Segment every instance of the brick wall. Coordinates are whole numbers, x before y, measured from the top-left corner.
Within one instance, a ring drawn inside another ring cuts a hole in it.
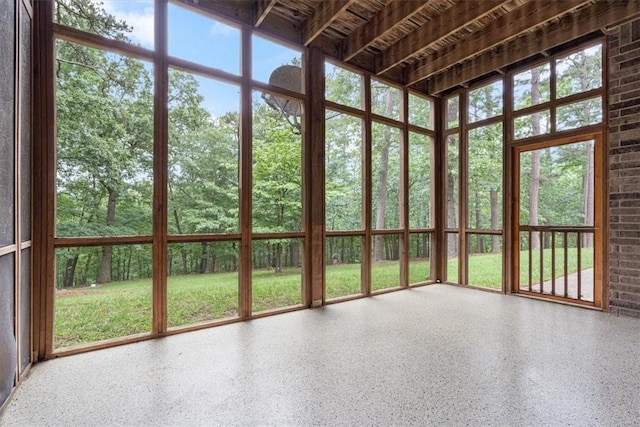
[[[609,156],[610,249],[609,253],[610,269],[609,277],[610,293],[610,311],[615,314],[640,317],[640,19],[617,27],[609,37]]]

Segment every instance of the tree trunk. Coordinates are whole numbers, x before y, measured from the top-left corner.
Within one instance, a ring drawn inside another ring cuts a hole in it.
[[[74,281],[75,272],[78,260],[78,255],[76,255],[72,258],[67,258],[65,265],[64,277],[63,282],[63,287],[66,288],[73,287]]]
[[[587,155],[586,170],[584,178],[583,190],[584,194],[584,225],[589,226],[594,226],[594,147],[594,143],[591,141],[587,143]],[[589,233],[583,234],[583,247],[593,247],[593,234]]]
[[[208,243],[204,242],[203,242],[201,246],[200,266],[199,270],[200,274],[204,274],[207,272],[208,264],[208,250],[207,252]]]
[[[282,271],[282,266],[281,262],[282,254],[282,247],[281,243],[274,244],[275,248],[275,252],[274,267],[275,274],[280,274]]]
[[[498,195],[497,190],[493,189],[490,191],[491,207],[490,217],[491,225],[491,230],[498,230],[500,225],[499,222]],[[494,234],[491,239],[492,240],[491,249],[491,253],[501,253],[500,244],[500,236]]]
[[[112,254],[113,246],[102,246],[102,253],[99,270],[97,281],[100,284],[111,282],[111,270]],[[107,188],[108,194],[106,225],[111,228],[115,223],[116,201],[116,191],[111,188]]]
[[[187,252],[185,247],[184,246],[181,248],[182,266],[182,272],[185,276],[188,272],[187,261]],[[179,220],[177,209],[174,209],[173,213],[178,234],[182,234],[182,231],[181,226]]]

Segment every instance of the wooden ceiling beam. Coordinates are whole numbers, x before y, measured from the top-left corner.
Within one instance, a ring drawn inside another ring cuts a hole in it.
[[[301,34],[302,45],[307,46],[312,42],[342,13],[357,0],[331,0],[321,2],[311,15],[306,19],[302,25]]]
[[[546,22],[572,11],[588,2],[587,0],[533,0],[491,22],[479,31],[470,34],[463,40],[453,46],[445,53],[437,56],[431,55],[408,67],[405,72],[405,83],[410,85],[429,77],[451,66],[508,41],[513,38]]]
[[[544,51],[547,51],[567,42],[640,16],[640,2],[633,0],[617,1],[600,1],[572,14],[566,16],[542,29],[517,38],[498,48],[487,52],[435,76],[428,82],[428,93],[433,94],[439,94],[462,83],[475,79],[533,56]]]
[[[253,16],[253,24],[255,27],[259,27],[273,8],[277,0],[252,0]]]
[[[428,2],[416,1],[394,0],[383,8],[370,20],[359,27],[343,41],[342,48],[342,61],[348,61],[360,53],[375,41],[384,36],[393,29],[393,27],[412,17],[416,13],[428,4]]]
[[[504,4],[505,0],[486,0],[482,1],[460,2],[451,7],[413,32],[404,37],[377,56],[375,68],[377,74],[382,74],[395,67],[405,60],[461,29],[471,22],[492,12]]]

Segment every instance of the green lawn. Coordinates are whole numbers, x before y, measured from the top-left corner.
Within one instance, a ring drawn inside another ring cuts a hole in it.
[[[120,282],[100,286],[56,291],[54,332],[56,348],[88,343],[151,331],[151,279]],[[204,321],[236,316],[238,312],[238,273],[218,273],[202,275],[172,276],[168,279],[168,321],[170,328]],[[278,275],[269,270],[258,270],[253,272],[253,312],[301,304],[301,269],[289,269]],[[361,264],[341,264],[326,266],[326,298],[330,299],[360,293]],[[474,285],[500,289],[502,273],[502,254],[469,257],[469,282]],[[376,263],[372,269],[372,291],[399,286],[399,264],[396,260]],[[423,282],[429,275],[430,266],[427,260],[411,260],[409,271],[409,283]],[[458,266],[457,259],[448,262],[448,276],[450,281],[456,281]],[[592,250],[583,249],[583,268],[592,267],[593,261]],[[551,279],[550,251],[545,251],[545,279]],[[574,249],[569,251],[569,272],[577,271]],[[561,251],[558,256],[556,277],[560,276]],[[523,268],[528,260],[528,252],[522,252]],[[535,252],[532,265],[538,266],[539,253]],[[534,274],[534,283],[538,280],[539,270],[536,266]],[[521,283],[527,283],[528,277],[526,273],[521,277]]]

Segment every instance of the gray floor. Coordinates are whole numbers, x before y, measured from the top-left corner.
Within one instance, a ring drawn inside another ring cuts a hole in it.
[[[0,418],[1,426],[80,425],[430,425],[640,425],[640,321],[557,304],[442,285],[425,287],[247,322],[39,363],[16,393]]]

